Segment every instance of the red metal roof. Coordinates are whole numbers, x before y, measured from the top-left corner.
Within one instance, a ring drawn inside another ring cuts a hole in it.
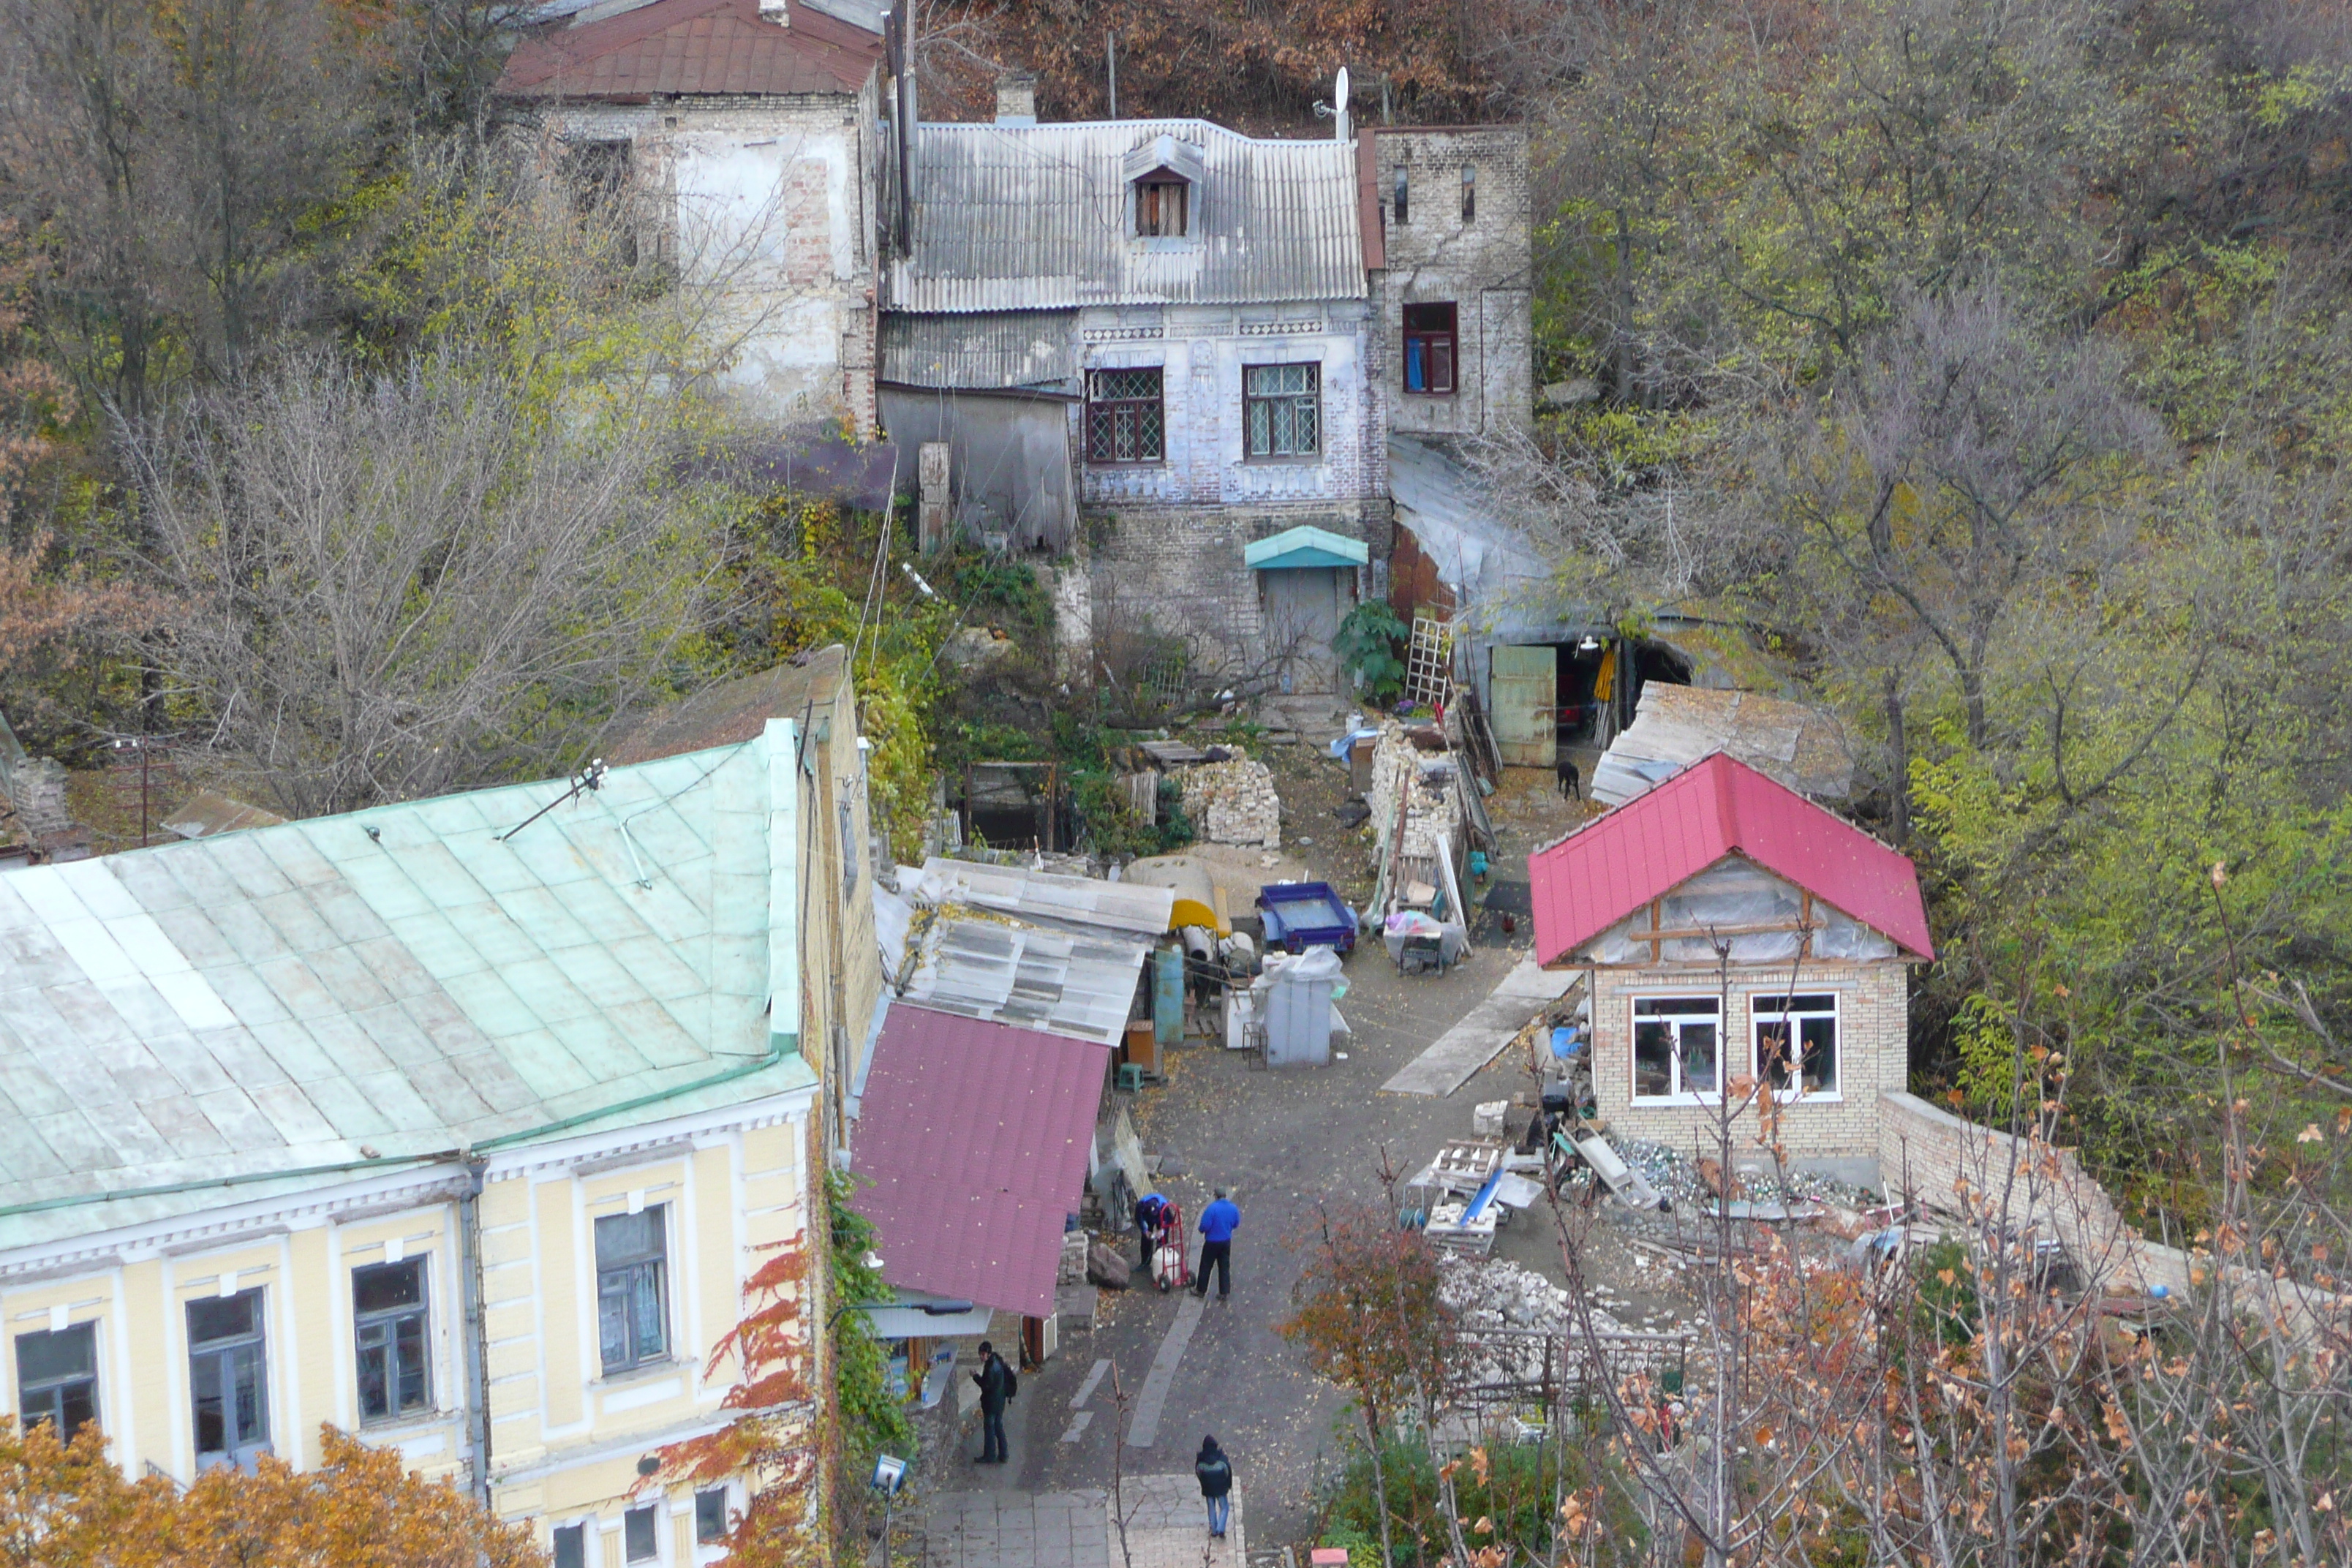
[[[1538,963],[1551,964],[1652,900],[1735,852],[1820,899],[1922,958],[1933,958],[1933,949],[1915,867],[1910,859],[1790,789],[1719,752],[1706,756],[1660,785],[1528,857]]]
[[[931,1011],[902,1003],[892,1004],[868,1067],[853,1152],[854,1207],[876,1225],[885,1279],[891,1285],[1036,1317],[1052,1313],[1066,1215],[1078,1209],[1109,1049],[1104,1045]]]
[[[654,4],[580,26],[553,26],[526,37],[511,53],[496,91],[504,96],[642,100],[651,94],[854,94],[862,87],[883,52],[880,38],[851,25],[799,5],[789,8],[789,26],[761,16],[757,0],[655,0]]]

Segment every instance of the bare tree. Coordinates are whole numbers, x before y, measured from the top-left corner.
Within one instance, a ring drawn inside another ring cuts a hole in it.
[[[653,404],[550,408],[500,364],[443,355],[382,374],[316,358],[195,399],[172,416],[121,426],[156,547],[148,569],[186,611],[180,630],[157,651],[165,674],[211,723],[215,742],[259,770],[289,812],[304,815],[429,794],[556,763],[612,712],[662,679],[667,659],[711,613],[717,535],[701,489],[678,477],[677,433]]]

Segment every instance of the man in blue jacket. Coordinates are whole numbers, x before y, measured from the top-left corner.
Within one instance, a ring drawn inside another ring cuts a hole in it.
[[[1238,1209],[1228,1198],[1224,1188],[1216,1188],[1214,1200],[1202,1210],[1197,1227],[1204,1239],[1195,1287],[1196,1295],[1205,1298],[1212,1264],[1216,1268],[1221,1300],[1230,1296],[1231,1239],[1241,1220]]]

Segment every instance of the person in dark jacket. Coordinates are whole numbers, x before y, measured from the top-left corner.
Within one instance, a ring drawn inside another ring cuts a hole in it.
[[[1230,1513],[1230,1493],[1234,1478],[1231,1463],[1213,1436],[1205,1436],[1196,1459],[1195,1469],[1207,1507],[1209,1532],[1213,1539],[1224,1539]]]
[[[1140,1257],[1141,1277],[1147,1280],[1152,1278],[1156,1242],[1168,1200],[1154,1192],[1139,1198],[1134,1206],[1134,1218],[1140,1235]]]
[[[1217,1273],[1220,1300],[1229,1298],[1231,1286],[1231,1241],[1241,1217],[1237,1206],[1228,1199],[1225,1188],[1216,1188],[1214,1200],[1202,1210],[1197,1228],[1204,1237],[1194,1293],[1205,1299],[1213,1264]]]
[[[1003,1424],[1003,1415],[1008,1396],[1009,1375],[1006,1366],[986,1341],[978,1347],[982,1364],[972,1379],[980,1388],[983,1429],[983,1453],[975,1462],[984,1464],[1007,1462],[1008,1447]]]

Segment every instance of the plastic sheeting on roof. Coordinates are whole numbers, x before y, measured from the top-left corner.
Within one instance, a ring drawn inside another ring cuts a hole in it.
[[[933,1009],[1110,1046],[1118,1042],[1130,1011],[1149,941],[1055,931],[1009,922],[941,918],[927,931],[901,1000]]]
[[[1095,879],[933,857],[918,871],[898,868],[899,891],[926,903],[962,903],[1023,918],[1150,936],[1168,932],[1175,894],[1169,889],[1131,881],[1114,883]]]
[[[1088,305],[1358,300],[1369,297],[1359,228],[1353,147],[1333,140],[1255,140],[1203,121],[1124,121],[1016,127],[990,124],[923,124],[912,140],[913,254],[893,261],[889,298],[895,310],[927,313],[1066,309]],[[1191,206],[1192,235],[1183,240],[1139,240],[1135,237],[1124,160],[1164,136],[1201,148],[1202,170]]]
[[[1591,794],[1603,805],[1617,805],[1645,793],[1703,755],[1720,751],[1788,785],[1815,797],[1844,798],[1850,786],[1853,764],[1833,721],[1804,705],[1748,692],[1710,689],[1652,680],[1643,687],[1634,721],[1613,740],[1594,769]]]

